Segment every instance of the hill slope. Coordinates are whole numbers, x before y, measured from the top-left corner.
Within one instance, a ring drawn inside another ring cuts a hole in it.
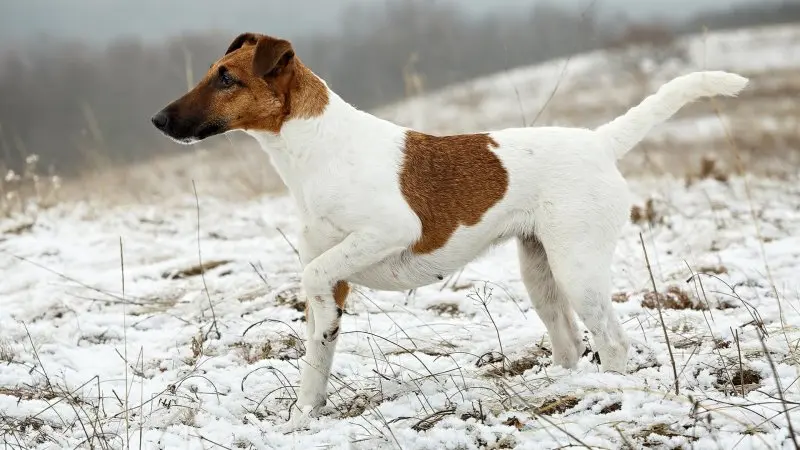
[[[724,70],[736,72],[751,78],[751,84],[739,98],[718,101],[722,114],[741,150],[748,168],[764,173],[782,171],[787,159],[797,163],[800,144],[796,131],[800,120],[800,108],[795,100],[800,94],[800,26],[788,25],[720,32],[684,37],[666,45],[595,52],[544,64],[507,71],[388,106],[377,111],[378,115],[401,124],[440,134],[479,131],[510,127],[535,124],[593,127],[612,119],[640,101],[672,77],[696,70]],[[647,172],[684,174],[689,167],[696,167],[703,153],[712,153],[730,161],[730,148],[725,135],[725,124],[717,115],[712,103],[705,101],[685,108],[669,122],[655,130],[621,165],[628,174]]]

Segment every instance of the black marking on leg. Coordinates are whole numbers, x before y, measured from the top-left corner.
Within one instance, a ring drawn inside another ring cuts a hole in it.
[[[328,341],[332,341],[336,339],[338,337],[339,327],[340,326],[336,326],[335,328],[328,333],[325,333],[324,336]]]
[[[343,309],[338,307],[337,308],[337,315],[338,317],[342,317],[343,313]]]
[[[436,277],[438,280],[442,280],[444,279],[443,275],[439,274],[437,274]]]

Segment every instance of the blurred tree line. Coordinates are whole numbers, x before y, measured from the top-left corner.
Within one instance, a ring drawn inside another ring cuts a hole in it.
[[[124,163],[186,149],[158,135],[148,120],[154,112],[184,92],[206,72],[210,64],[221,56],[234,35],[211,33],[180,35],[157,45],[146,45],[134,38],[120,39],[98,49],[84,44],[43,38],[0,56],[0,166],[19,168],[27,155],[38,154],[42,164],[55,166],[58,173],[69,175],[100,163]],[[427,91],[479,76],[603,46],[625,32],[625,24],[599,22],[592,10],[580,12],[538,3],[525,14],[497,14],[476,20],[461,13],[455,4],[412,0],[351,7],[343,16],[343,32],[335,35],[310,35],[293,41],[299,56],[337,92],[359,108],[369,109],[407,96],[409,63],[423,77],[415,85]],[[702,25],[720,28],[800,19],[800,6],[787,3],[777,7],[752,7],[701,17],[673,28],[675,32],[697,32]],[[269,33],[269,30],[243,30]]]

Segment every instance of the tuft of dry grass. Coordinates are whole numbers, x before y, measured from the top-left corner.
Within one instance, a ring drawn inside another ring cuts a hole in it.
[[[352,418],[361,416],[372,404],[376,395],[370,396],[363,392],[359,392],[347,402],[345,402],[339,406],[339,411],[342,418]]]
[[[684,437],[692,441],[699,439],[695,436],[687,435],[673,429],[669,424],[663,423],[657,423],[649,426],[637,433],[635,437],[641,440],[644,447],[659,447],[664,444],[663,440],[675,437]]]
[[[232,346],[244,362],[251,364],[270,359],[283,360],[292,360],[297,359],[304,355],[305,351],[303,342],[297,337],[293,335],[286,335],[274,340],[268,340],[258,343],[253,343],[240,341],[233,344]]]
[[[230,263],[233,261],[227,260],[214,260],[212,261],[206,261],[201,264],[196,264],[184,269],[177,269],[166,272],[162,274],[162,277],[166,279],[183,279],[198,276],[205,272]]]
[[[39,157],[34,154],[26,157],[25,165],[21,173],[17,173],[7,167],[0,160],[0,218],[6,218],[14,216],[35,217],[36,212],[51,207],[59,202],[62,183],[61,178],[55,175],[52,169],[46,174],[42,172],[38,166]],[[33,223],[27,222],[3,233],[18,234],[32,228]]]
[[[306,302],[303,297],[300,296],[300,290],[299,287],[295,289],[289,289],[281,291],[275,294],[275,300],[278,305],[285,306],[300,312],[305,312],[306,306]],[[305,316],[303,316],[301,320],[305,321]]]
[[[500,377],[505,376],[520,376],[525,372],[535,367],[543,367],[550,363],[546,360],[552,355],[550,350],[540,346],[536,346],[518,358],[508,360],[504,366],[499,366],[496,364],[502,360],[499,358],[490,359],[485,359],[482,365],[479,360],[478,366],[492,364],[492,366],[487,372],[488,375]]]
[[[703,274],[709,274],[720,275],[728,273],[728,268],[723,265],[716,266],[702,266],[697,268],[697,272]]]
[[[696,310],[707,310],[708,308],[702,304],[693,302],[688,293],[678,287],[673,285],[668,287],[664,294],[652,292],[647,292],[644,297],[641,303],[643,307],[651,309],[657,309],[660,301],[661,307],[666,309],[683,310],[689,309]]]
[[[717,385],[719,389],[729,393],[740,395],[745,395],[749,392],[759,388],[763,378],[760,373],[750,368],[744,367],[738,367],[732,371],[720,368],[715,371]]]
[[[460,313],[460,309],[458,304],[452,303],[441,303],[439,304],[432,305],[425,309],[435,312],[440,315],[445,316],[455,316]]]
[[[17,355],[12,348],[10,343],[4,339],[0,339],[0,362],[8,363],[12,363],[15,359]]]
[[[651,198],[646,201],[644,206],[633,205],[631,208],[630,217],[631,222],[635,224],[645,224],[655,225],[663,222],[663,217],[655,211],[654,200]]]
[[[622,406],[621,402],[615,402],[605,406],[600,410],[600,414],[608,414],[621,410]]]
[[[576,406],[580,401],[576,396],[569,395],[558,397],[545,400],[540,406],[535,409],[537,415],[545,415],[562,414]]]
[[[33,386],[26,386],[11,387],[6,387],[0,386],[0,395],[4,395],[16,397],[20,400],[51,400],[57,397],[56,393],[49,389]]]
[[[644,307],[650,309],[658,309],[658,302],[660,302],[662,308],[676,310],[687,310],[706,311],[710,308],[706,303],[693,299],[688,292],[675,285],[671,285],[667,289],[665,293],[656,293],[651,291],[644,294],[641,304]],[[724,309],[733,308],[737,306],[726,302],[719,302],[719,304],[715,305],[715,309]]]
[[[612,295],[612,302],[618,303],[622,303],[627,302],[630,297],[631,294],[624,292],[618,292],[613,294]]]

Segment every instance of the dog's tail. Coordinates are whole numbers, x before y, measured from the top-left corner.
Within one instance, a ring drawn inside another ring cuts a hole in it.
[[[628,110],[625,114],[599,127],[595,131],[608,141],[611,149],[617,159],[621,158],[640,142],[653,127],[669,119],[685,105],[703,97],[709,97],[718,95],[735,96],[747,85],[748,79],[737,74],[720,71],[705,71],[692,73],[675,78],[660,87],[658,91],[644,99],[640,104]]]

